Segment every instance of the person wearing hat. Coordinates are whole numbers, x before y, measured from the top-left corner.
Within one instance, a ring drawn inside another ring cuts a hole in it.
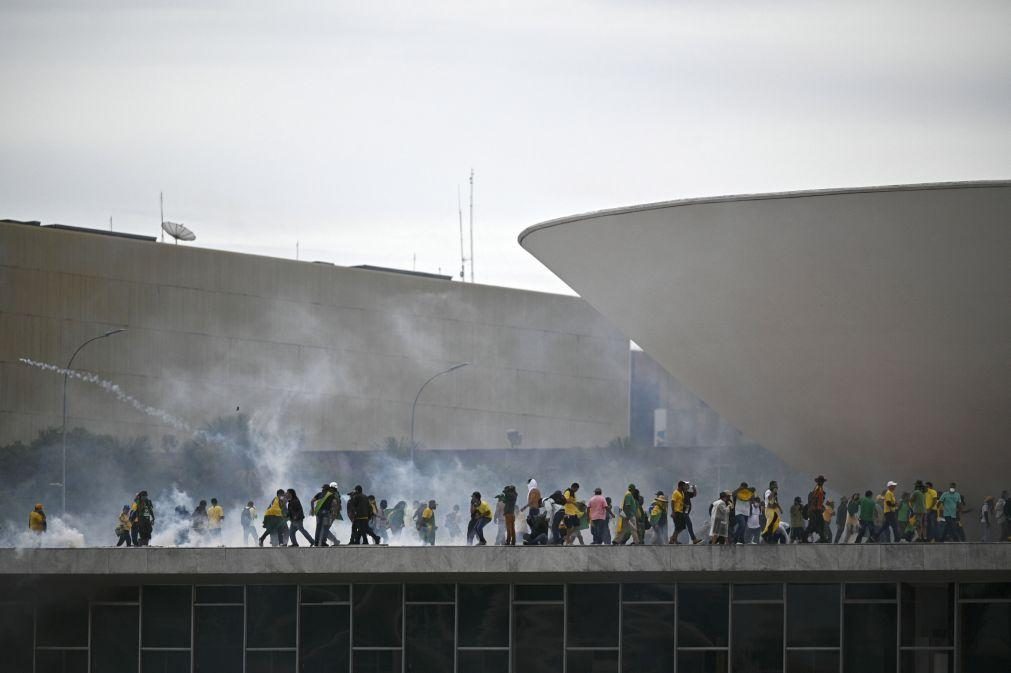
[[[897,482],[889,480],[886,485],[886,489],[883,495],[883,524],[881,529],[878,533],[879,541],[883,541],[881,538],[882,534],[888,532],[889,541],[898,543],[901,539],[902,535],[899,528],[898,521],[898,501],[895,493],[897,486]]]
[[[37,503],[29,515],[28,526],[29,530],[37,535],[41,535],[47,531],[47,520],[42,503]]]
[[[730,508],[732,499],[732,494],[728,491],[723,491],[717,500],[712,503],[710,515],[710,544],[727,544],[729,537]]]
[[[653,502],[650,508],[649,516],[652,530],[654,537],[653,544],[658,545],[667,544],[668,540],[667,529],[667,500],[663,491],[657,491]]]
[[[816,487],[809,493],[808,500],[808,527],[804,532],[803,541],[811,540],[811,535],[817,533],[819,538],[818,542],[828,543],[832,540],[825,534],[824,527],[824,517],[826,494],[825,495],[824,485],[827,480],[823,475],[820,475],[815,478]]]

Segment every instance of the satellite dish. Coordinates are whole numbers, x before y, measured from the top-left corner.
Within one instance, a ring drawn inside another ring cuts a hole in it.
[[[194,241],[196,237],[194,233],[184,225],[182,224],[169,221],[162,221],[162,229],[168,234],[175,239],[177,244],[179,240],[188,241]]]

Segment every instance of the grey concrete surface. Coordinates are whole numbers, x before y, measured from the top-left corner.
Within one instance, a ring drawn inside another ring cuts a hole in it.
[[[411,405],[418,388],[431,375],[461,361],[472,364],[431,384],[418,403],[416,437],[427,448],[467,449],[507,447],[506,429],[520,429],[524,447],[601,446],[628,432],[628,339],[582,300],[572,297],[128,239],[0,222],[0,443],[32,440],[39,430],[60,425],[62,377],[18,363],[22,356],[63,366],[78,343],[115,327],[129,331],[89,345],[75,360],[75,368],[99,374],[147,405],[155,406],[195,427],[215,418],[234,414],[236,407],[260,420],[259,428],[294,436],[301,450],[364,450],[388,437],[408,437]],[[69,384],[69,426],[117,436],[149,436],[154,446],[170,448],[177,430],[80,381]]]
[[[883,490],[888,479],[900,482],[900,490],[910,490],[916,478],[943,486],[956,480],[975,514],[984,495],[997,495],[1011,480],[1011,454],[1006,447],[1011,430],[1011,386],[1007,386],[1011,353],[1011,304],[1007,300],[1011,279],[1011,181],[900,186],[693,199],[616,209],[553,220],[527,229],[519,242],[662,364],[667,371],[735,427],[803,472],[827,474],[831,491]]]
[[[350,579],[372,577],[414,577],[421,580],[507,577],[520,582],[523,578],[568,581],[574,576],[627,577],[724,578],[729,581],[771,578],[790,581],[807,577],[862,579],[912,575],[967,580],[1011,581],[1011,544],[966,544],[796,545],[589,547],[407,547],[343,546],[325,549],[301,548],[162,548],[0,549],[0,575],[81,576],[132,576],[212,578],[245,581],[254,576],[260,581],[272,575],[341,576]]]

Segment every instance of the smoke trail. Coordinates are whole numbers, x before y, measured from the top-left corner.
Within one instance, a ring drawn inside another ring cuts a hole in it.
[[[7,521],[2,527],[3,531],[0,535],[0,547],[29,548],[78,548],[86,546],[85,537],[81,531],[66,520],[58,516],[48,515],[46,532],[40,535]]]
[[[165,424],[178,430],[190,431],[191,429],[187,423],[158,408],[144,404],[124,391],[119,385],[100,378],[95,374],[68,369],[22,357],[18,361],[33,367],[67,376],[96,385],[114,396],[119,400],[131,406],[140,412],[159,419]]]

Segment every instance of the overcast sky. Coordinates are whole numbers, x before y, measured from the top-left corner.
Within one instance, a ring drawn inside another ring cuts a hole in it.
[[[196,245],[292,258],[299,240],[302,259],[411,268],[415,253],[419,270],[459,272],[457,187],[466,201],[468,171],[476,170],[476,275],[479,282],[553,291],[568,289],[515,243],[520,230],[545,219],[595,209],[693,196],[865,185],[1011,177],[1011,2],[571,2],[230,2],[57,2],[0,0],[0,217],[100,227],[156,235],[159,192],[165,190],[167,219],[185,222],[198,234]]]

